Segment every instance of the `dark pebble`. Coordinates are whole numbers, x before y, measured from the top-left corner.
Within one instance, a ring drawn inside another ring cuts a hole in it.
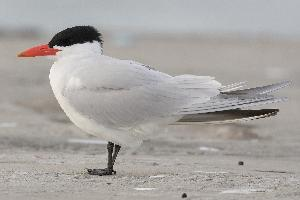
[[[181,197],[183,198],[187,198],[187,194],[185,193],[183,193]]]
[[[238,164],[239,165],[244,165],[244,162],[243,161],[239,161]]]

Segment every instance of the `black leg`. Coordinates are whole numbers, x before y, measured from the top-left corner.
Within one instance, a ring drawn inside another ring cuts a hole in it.
[[[119,152],[121,148],[121,146],[119,145],[115,145],[115,147],[112,159],[113,161],[113,166],[114,164],[116,159]]]
[[[108,155],[108,159],[107,168],[110,173],[113,171],[113,160],[112,156],[114,148],[114,143],[110,142],[109,141],[107,147]]]
[[[93,175],[103,176],[106,175],[111,175],[116,174],[116,171],[113,170],[113,166],[115,162],[117,155],[121,147],[122,146],[117,145],[113,145],[115,144],[111,142],[108,142],[107,147],[108,155],[108,159],[107,168],[103,169],[87,169],[88,173],[88,174]]]

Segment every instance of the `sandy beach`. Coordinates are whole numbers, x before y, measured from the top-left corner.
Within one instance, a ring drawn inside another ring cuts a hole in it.
[[[279,107],[281,111],[276,117],[242,124],[187,126],[170,126],[165,130],[161,130],[157,137],[147,141],[138,149],[123,148],[115,166],[118,173],[114,176],[104,177],[90,176],[86,174],[85,168],[100,168],[106,165],[106,146],[103,141],[86,135],[69,121],[55,100],[49,84],[48,75],[52,61],[43,58],[19,59],[15,55],[22,50],[37,44],[47,42],[47,38],[33,39],[23,39],[15,37],[0,37],[0,91],[0,199],[181,199],[184,192],[188,199],[300,199],[300,120],[299,116],[300,104],[300,61],[299,57],[300,41],[295,40],[271,39],[260,37],[249,39],[245,38],[227,37],[223,38],[203,35],[179,35],[171,36],[155,34],[127,36],[126,40],[116,40],[111,33],[105,33],[104,53],[108,55],[125,59],[132,59],[152,66],[159,70],[173,75],[186,73],[215,76],[217,80],[225,84],[247,80],[249,87],[286,80],[293,80],[292,86],[279,92],[280,95],[289,97],[289,102],[268,106],[268,108]],[[238,164],[243,160],[243,165]]]

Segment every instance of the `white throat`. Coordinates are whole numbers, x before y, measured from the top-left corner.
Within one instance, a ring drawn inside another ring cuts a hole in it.
[[[81,56],[93,54],[102,54],[103,51],[101,46],[99,42],[98,41],[94,41],[92,42],[88,42],[81,44],[76,44],[69,46],[64,47],[56,46],[53,47],[62,51],[57,52],[56,56],[54,57],[58,58],[68,56]]]

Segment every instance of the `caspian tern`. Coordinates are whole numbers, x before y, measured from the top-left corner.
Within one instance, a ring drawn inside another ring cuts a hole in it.
[[[173,76],[158,71],[151,67],[134,61],[117,59],[102,54],[103,50],[103,44],[102,35],[92,26],[76,26],[64,30],[56,34],[48,44],[40,45],[26,50],[17,56],[21,57],[52,56],[56,59],[50,70],[50,83],[55,96],[63,110],[73,123],[86,132],[108,141],[108,163],[106,169],[88,169],[88,173],[92,175],[111,175],[116,173],[113,168],[118,153],[122,145],[135,146],[141,144],[144,139],[149,138],[162,127],[172,124],[192,124],[214,122],[230,122],[248,120],[269,117],[277,114],[278,109],[247,110],[240,110],[243,108],[284,101],[287,98],[271,96],[270,93],[289,85],[289,81],[248,89],[240,89],[245,83],[237,83],[224,86],[212,77],[208,76],[185,75]]]

